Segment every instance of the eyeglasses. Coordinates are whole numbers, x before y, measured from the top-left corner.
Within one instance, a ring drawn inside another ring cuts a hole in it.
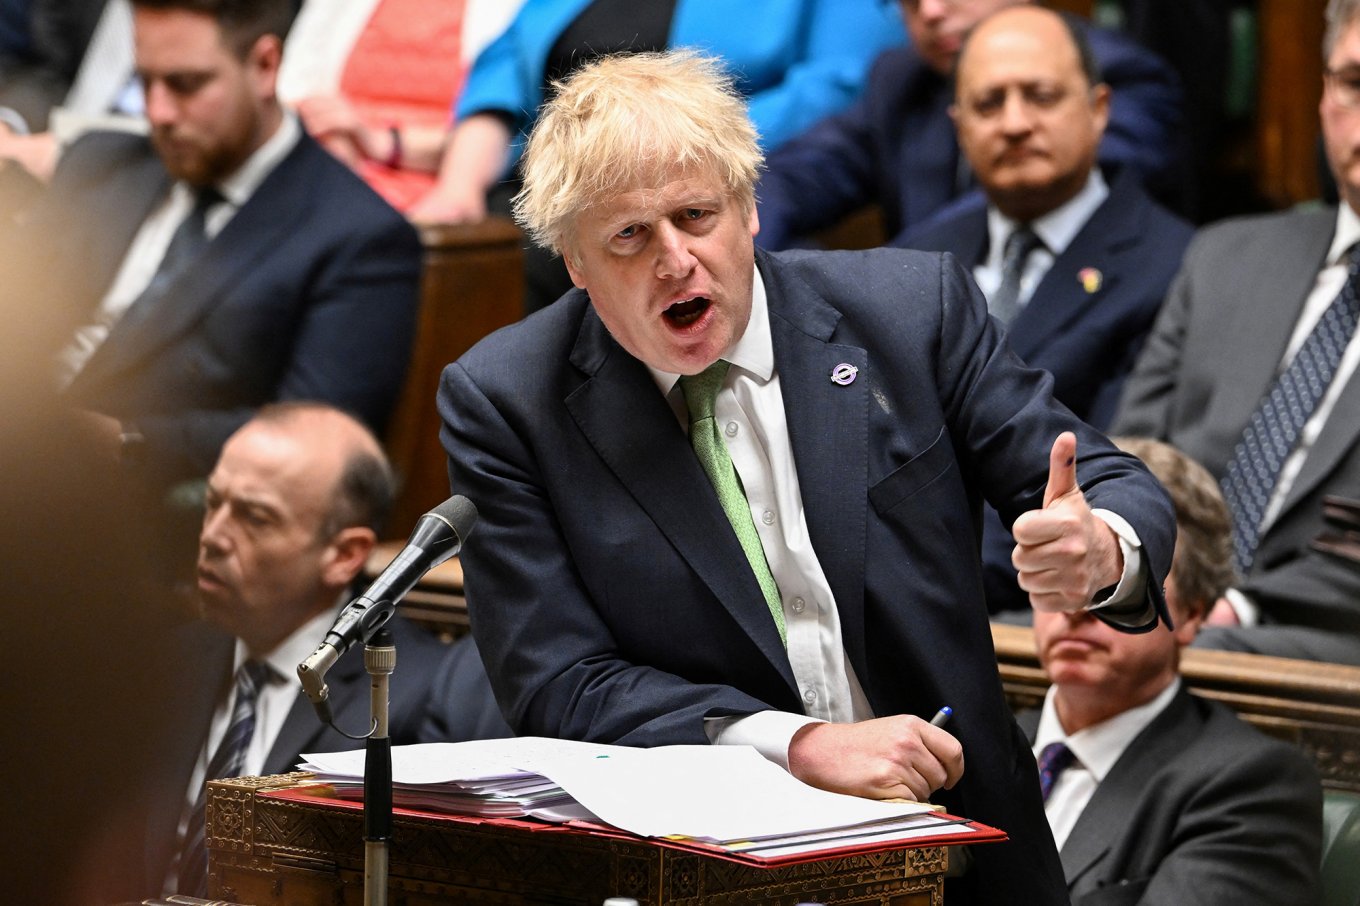
[[[1325,86],[1331,98],[1337,105],[1349,109],[1360,108],[1360,68],[1349,66],[1342,69],[1336,69],[1326,68],[1323,73]]]

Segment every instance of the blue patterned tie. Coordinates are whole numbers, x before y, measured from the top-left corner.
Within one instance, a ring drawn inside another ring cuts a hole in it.
[[[1355,330],[1360,310],[1360,295],[1357,291],[1360,257],[1353,248],[1345,285],[1318,321],[1288,366],[1281,372],[1247,423],[1220,484],[1233,518],[1234,559],[1240,575],[1247,575],[1256,554],[1262,522],[1282,467],[1295,446],[1302,429],[1326,393]]]
[[[1025,268],[1031,254],[1044,244],[1028,225],[1021,225],[1014,230],[1006,241],[1002,266],[1002,282],[989,301],[989,312],[1005,325],[1009,325],[1019,311],[1020,288]]]
[[[1038,759],[1038,766],[1042,799],[1046,802],[1059,775],[1076,761],[1074,753],[1062,742],[1053,742],[1043,748]]]
[[[770,570],[738,475],[717,425],[714,412],[715,400],[729,367],[729,362],[718,360],[698,375],[681,377],[679,382],[685,397],[690,417],[690,440],[701,465],[717,493],[721,504],[734,530],[760,586],[782,641],[787,645],[787,635],[782,603],[778,588]]]
[[[207,766],[204,788],[200,790],[186,828],[178,874],[178,892],[202,898],[206,893],[207,871],[206,838],[206,780],[239,776],[243,772],[245,755],[254,734],[258,693],[275,675],[271,667],[260,661],[248,660],[237,671],[235,682],[235,699],[228,728]]]

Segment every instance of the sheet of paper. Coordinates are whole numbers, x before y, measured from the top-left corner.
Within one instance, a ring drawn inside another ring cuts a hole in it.
[[[607,823],[646,836],[678,835],[714,842],[755,839],[862,823],[928,811],[930,806],[904,802],[889,803],[822,791],[801,782],[748,746],[674,746],[649,749],[616,748],[603,758],[563,760],[542,771]]]

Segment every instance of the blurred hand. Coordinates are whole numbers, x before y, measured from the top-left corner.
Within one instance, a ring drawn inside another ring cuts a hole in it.
[[[1122,556],[1116,536],[1107,524],[1093,514],[1077,481],[1076,466],[1076,437],[1070,432],[1063,432],[1056,440],[1050,453],[1050,467],[1043,508],[1022,514],[1014,523],[1013,532],[1016,544],[1011,558],[1018,572],[1019,586],[1028,593],[1033,608],[1046,612],[1073,611],[1086,607],[1101,589],[1117,583],[1122,573]]]
[[[1226,597],[1220,597],[1210,609],[1202,624],[1206,626],[1236,626],[1241,625],[1240,619],[1229,601]]]
[[[789,770],[796,778],[823,790],[876,799],[902,798],[925,802],[936,789],[953,787],[965,770],[961,744],[951,734],[913,715],[899,715],[852,723],[817,723],[806,725],[795,734],[789,746]]]
[[[487,213],[485,192],[480,187],[460,185],[454,186],[438,185],[408,210],[408,217],[416,223],[439,224],[477,223],[486,219]]]

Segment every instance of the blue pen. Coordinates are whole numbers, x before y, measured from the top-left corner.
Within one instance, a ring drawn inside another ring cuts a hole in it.
[[[953,711],[950,706],[942,706],[936,713],[929,723],[936,727],[943,727],[952,715]]]

